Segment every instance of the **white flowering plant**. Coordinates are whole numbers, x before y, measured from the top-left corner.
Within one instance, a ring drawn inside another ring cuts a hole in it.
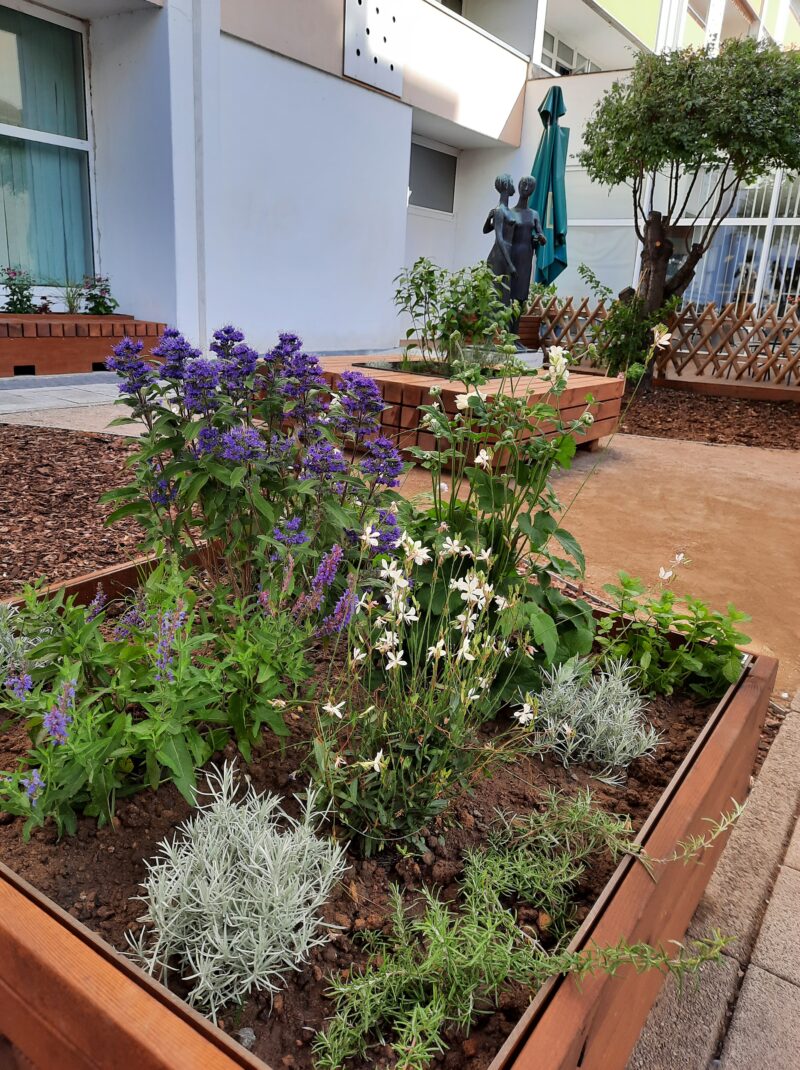
[[[319,706],[310,764],[311,780],[334,812],[340,833],[369,854],[398,842],[420,842],[421,833],[480,772],[518,753],[526,732],[519,727],[487,737],[480,732],[496,716],[502,698],[493,686],[500,670],[522,640],[508,637],[504,619],[512,605],[499,594],[476,562],[462,576],[454,571],[456,544],[447,538],[431,548],[405,534],[397,558],[384,557],[373,588],[364,595],[350,627],[345,673],[332,686],[328,700]],[[435,582],[443,575],[450,595],[438,612],[423,606],[421,572],[431,566]]]
[[[444,537],[460,545],[472,547],[496,593],[517,602],[515,632],[529,632],[541,653],[540,662],[553,663],[591,650],[594,626],[591,611],[582,600],[569,599],[551,583],[553,575],[580,578],[586,566],[579,542],[559,523],[560,505],[552,487],[553,470],[570,467],[577,438],[592,422],[591,398],[580,418],[564,422],[558,408],[558,399],[567,387],[570,355],[553,346],[548,367],[540,372],[548,384],[546,394],[533,395],[512,362],[505,366],[502,387],[490,394],[485,388],[486,380],[473,369],[463,368],[463,392],[456,396],[454,413],[447,412],[438,396],[421,408],[423,424],[437,439],[437,450],[411,449],[418,463],[430,471],[432,484],[431,509],[411,515],[407,522],[415,538],[428,543]],[[420,577],[423,589],[419,597],[424,606],[440,613],[447,600],[450,575],[434,577],[431,565]],[[461,559],[462,574],[470,567],[469,559]]]

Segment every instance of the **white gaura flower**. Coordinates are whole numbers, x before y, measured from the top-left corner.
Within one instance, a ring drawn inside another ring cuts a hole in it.
[[[688,560],[684,552],[678,552],[675,556],[672,563],[676,566],[680,567],[681,566],[688,563]]]
[[[398,651],[390,651],[387,653],[386,670],[392,670],[407,665],[407,662],[403,658],[403,650],[401,649]]]
[[[465,697],[465,702],[473,702],[479,698],[481,693],[479,689],[471,688]]]
[[[282,699],[276,698],[277,699],[270,700],[269,704],[274,708],[279,709],[284,709],[287,705],[286,701]]]
[[[363,545],[368,548],[376,548],[379,544],[380,538],[380,534],[371,524],[367,524],[359,538]]]
[[[377,642],[376,647],[380,653],[386,653],[393,650],[399,644],[399,638],[396,632],[390,630],[386,630]]]
[[[475,459],[475,465],[483,469],[488,469],[490,466],[492,458],[492,452],[482,448],[476,456]]]
[[[337,754],[334,760],[334,768],[339,768],[347,764],[345,759],[341,754]]]
[[[509,604],[508,600],[505,596],[499,595],[495,595],[494,600],[496,606],[498,610],[502,612],[507,608]]]
[[[462,550],[462,545],[458,539],[449,537],[445,538],[441,548],[440,555],[441,557],[458,556]]]
[[[435,645],[428,648],[427,653],[427,660],[438,659],[446,655],[446,648],[444,640],[440,638]]]
[[[662,566],[659,569],[659,579],[664,582],[669,581],[673,577],[674,573],[672,569],[667,569]]]
[[[399,615],[405,624],[416,622],[419,620],[418,612],[415,606],[411,605],[411,606],[403,608],[399,611]]]
[[[354,646],[350,655],[350,659],[352,663],[357,664],[366,660],[367,654],[358,646]]]
[[[359,609],[366,612],[368,614],[372,612],[379,604],[372,596],[371,592],[367,592],[362,595],[359,601]]]
[[[357,764],[364,769],[369,769],[380,773],[386,762],[383,756],[383,749],[380,749],[374,758],[370,760],[358,762]]]
[[[475,625],[476,615],[468,611],[464,611],[456,617],[454,626],[467,633],[472,633],[475,629]]]
[[[471,398],[477,398],[484,402],[487,398],[487,394],[481,391],[476,388],[464,394],[457,395],[455,399],[455,403],[458,410],[463,412],[469,408],[469,403]]]
[[[488,548],[482,549],[475,558],[476,562],[490,564],[493,557],[492,551]]]
[[[410,544],[405,547],[407,557],[409,561],[418,566],[425,564],[431,560],[431,554],[429,549],[423,546],[422,542],[410,540]]]
[[[341,720],[343,716],[343,711],[345,704],[344,700],[336,704],[329,702],[322,706],[323,711]]]
[[[548,377],[553,385],[557,385],[568,380],[569,376],[568,363],[568,356],[563,348],[558,346],[554,346],[549,348],[548,355],[549,364],[548,373]]]
[[[469,639],[465,638],[456,655],[456,661],[462,661],[472,662],[476,660],[475,655],[471,652],[470,647]]]
[[[526,726],[533,721],[535,714],[534,708],[529,702],[524,702],[518,709],[513,712],[513,716],[521,726]]]
[[[468,545],[464,545],[460,551],[460,555],[466,558],[470,558],[474,557],[473,551]]]

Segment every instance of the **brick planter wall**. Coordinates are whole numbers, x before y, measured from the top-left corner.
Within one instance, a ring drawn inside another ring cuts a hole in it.
[[[45,315],[19,315],[0,313],[0,377],[9,377],[18,374],[51,374],[94,371],[104,363],[116,341],[127,335],[141,338],[148,349],[165,330],[165,324],[139,320],[124,314],[97,316],[52,313]]]
[[[457,411],[455,401],[457,395],[464,392],[461,385],[437,376],[385,371],[364,367],[366,362],[384,359],[380,357],[346,357],[323,358],[321,362],[326,379],[335,388],[342,371],[357,370],[378,382],[384,400],[390,407],[382,413],[383,432],[404,449],[414,446],[430,450],[436,448],[437,439],[430,433],[419,428],[419,407],[434,400],[429,388],[434,385],[442,389],[439,398],[446,412],[453,414]],[[590,407],[596,421],[584,433],[576,436],[577,445],[595,449],[600,439],[614,433],[619,419],[624,386],[623,378],[572,372],[568,386],[557,402],[563,420],[570,421],[579,417],[586,409],[589,395],[594,399]],[[537,396],[543,400],[548,388],[541,379],[531,379],[530,396]],[[502,388],[502,379],[493,379],[480,389],[491,394]],[[549,403],[554,404],[556,399],[550,398]]]

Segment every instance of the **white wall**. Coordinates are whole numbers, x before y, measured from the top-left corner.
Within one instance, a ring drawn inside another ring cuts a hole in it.
[[[602,71],[596,74],[555,79],[535,79],[527,83],[521,146],[517,149],[467,149],[460,154],[456,180],[455,211],[458,221],[455,238],[454,263],[460,267],[486,258],[493,240],[481,231],[490,208],[498,202],[493,182],[497,174],[507,170],[516,180],[531,171],[543,129],[538,108],[552,84],[560,84],[568,111],[560,123],[570,131],[567,179],[567,204],[570,229],[574,228],[574,242],[567,238],[569,267],[558,280],[560,293],[581,296],[587,290],[575,272],[581,260],[586,261],[607,285],[618,290],[631,283],[635,244],[623,222],[601,235],[598,228],[579,227],[578,221],[589,219],[631,219],[630,195],[627,189],[608,191],[591,183],[577,164],[576,156],[583,146],[582,131],[599,97],[622,74]],[[626,259],[630,250],[630,268]]]
[[[427,257],[441,267],[452,269],[456,267],[455,258],[455,248],[457,224],[457,217],[453,214],[439,212],[410,204],[408,211],[406,238],[405,265],[410,266],[420,257]]]
[[[220,144],[215,227],[218,242],[208,250],[208,326],[231,321],[241,326],[253,344],[263,348],[274,343],[279,330],[296,331],[311,348],[330,350],[395,346],[400,333],[392,300],[393,279],[403,266],[411,128],[411,108],[223,34],[220,57]]]
[[[176,311],[176,271],[169,71],[170,58],[166,14],[157,8],[93,20],[90,27],[91,95],[95,142],[95,198],[99,232],[98,269],[110,276],[112,289],[120,303],[121,310],[146,319],[173,322]]]

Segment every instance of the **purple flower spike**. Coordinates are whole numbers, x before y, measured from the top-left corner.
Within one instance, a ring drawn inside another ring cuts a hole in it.
[[[137,394],[155,381],[155,373],[148,363],[139,356],[143,348],[143,342],[139,339],[134,340],[126,336],[120,343],[113,347],[112,354],[106,361],[106,366],[110,371],[115,371],[122,380],[119,386],[119,392],[125,394]]]
[[[43,791],[46,785],[40,774],[38,769],[34,769],[31,773],[29,777],[23,777],[20,782],[26,792],[29,799],[33,805],[41,792]]]
[[[354,587],[354,583],[352,579],[350,584],[339,599],[332,613],[324,619],[317,632],[320,637],[339,633],[347,627],[357,609],[359,600]]]
[[[43,726],[49,734],[54,745],[61,745],[67,742],[67,730],[73,719],[70,712],[74,708],[76,681],[72,680],[64,682],[56,703],[43,718]]]
[[[305,453],[301,474],[304,478],[320,478],[346,472],[348,467],[347,463],[340,450],[333,445],[326,439],[321,439],[309,446]]]
[[[31,676],[27,673],[20,672],[9,675],[4,682],[4,686],[11,691],[17,700],[21,701],[25,701],[28,693],[32,690],[33,684]]]
[[[184,398],[186,407],[190,412],[199,413],[208,413],[219,407],[218,393],[219,381],[219,362],[202,357],[197,357],[186,363],[184,374]]]
[[[201,351],[191,346],[187,339],[175,328],[168,327],[164,332],[157,346],[152,349],[152,355],[163,360],[160,373],[163,378],[175,381],[184,380],[186,363],[201,356]]]
[[[102,611],[108,599],[103,589],[101,584],[98,584],[95,596],[86,608],[86,621],[93,621]]]
[[[379,436],[373,440],[367,441],[364,445],[365,456],[360,465],[361,472],[378,485],[390,488],[399,486],[399,478],[403,470],[403,463],[401,455],[390,440],[384,436]]]
[[[158,617],[155,679],[159,682],[174,682],[174,673],[172,669],[175,653],[175,644],[178,636],[185,623],[186,614],[180,606],[174,611],[162,611]]]
[[[257,430],[245,427],[238,427],[222,434],[220,449],[221,458],[240,464],[249,463],[264,459],[266,452],[266,444]]]
[[[276,526],[273,530],[273,536],[276,541],[287,546],[301,545],[309,542],[309,537],[306,531],[302,529],[302,518],[296,517],[282,522],[281,526]]]
[[[339,409],[334,419],[335,426],[343,435],[352,436],[357,444],[380,429],[379,416],[386,406],[377,383],[372,379],[356,371],[344,371],[340,377],[337,386],[339,401]]]

